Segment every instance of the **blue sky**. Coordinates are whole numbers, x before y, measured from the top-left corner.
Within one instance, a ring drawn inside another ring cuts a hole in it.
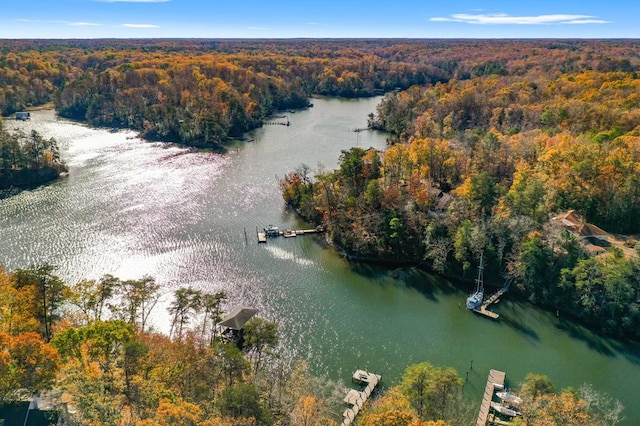
[[[605,1],[583,0],[530,1],[524,0],[437,0],[354,1],[344,0],[131,0],[4,0],[0,10],[0,38],[153,38],[157,37],[212,38],[283,38],[304,37],[359,38],[363,37],[438,38],[640,38],[640,2],[636,0],[617,0]]]

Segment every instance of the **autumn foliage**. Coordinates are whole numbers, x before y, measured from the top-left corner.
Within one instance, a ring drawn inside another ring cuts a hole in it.
[[[425,265],[435,271],[467,279],[483,252],[487,282],[502,282],[504,274],[515,277],[514,292],[540,305],[582,319],[610,335],[640,338],[640,261],[633,237],[595,257],[579,239],[550,218],[571,208],[607,231],[632,235],[640,232],[640,78],[640,51],[633,40],[4,40],[0,41],[0,110],[3,116],[52,101],[59,115],[101,126],[132,128],[148,139],[215,148],[266,122],[276,111],[308,107],[311,95],[358,97],[386,94],[369,125],[389,132],[389,147],[384,153],[358,147],[342,151],[337,171],[315,173],[304,164],[281,181],[284,201],[311,222],[326,225],[328,238],[351,258]],[[125,281],[109,276],[67,287],[48,265],[0,273],[0,397],[8,401],[54,385],[54,378],[79,409],[75,420],[83,424],[332,424],[330,401],[310,391],[313,380],[294,368],[276,379],[269,369],[275,358],[277,324],[261,322],[252,323],[244,352],[236,346],[221,343],[214,327],[221,298],[181,288],[170,308],[172,329],[170,337],[150,332],[148,318],[159,296],[159,287],[151,277]],[[420,364],[362,420],[362,424],[438,425],[458,422],[460,378],[450,370]],[[535,384],[520,424],[585,424],[596,420],[593,395],[586,391],[554,393],[534,377],[523,386],[523,394]],[[44,141],[37,133],[11,136],[1,131],[0,166],[3,182],[21,180],[23,171],[47,168],[61,172],[55,141]]]
[[[640,266],[634,235],[640,232],[640,140],[638,92],[640,81],[636,72],[640,66],[639,51],[629,43],[608,41],[479,41],[399,43],[395,48],[402,60],[418,58],[448,71],[448,78],[386,94],[370,124],[391,134],[385,153],[353,148],[342,152],[338,170],[316,175],[312,182],[302,178],[311,173],[295,170],[282,181],[284,201],[310,221],[327,225],[329,239],[349,257],[365,260],[428,265],[435,271],[467,280],[483,252],[488,280],[499,286],[507,275],[515,278],[518,293],[537,304],[581,318],[609,335],[638,337],[640,281],[637,277]],[[601,235],[589,238],[564,231],[561,221],[550,219],[573,209],[587,221],[611,233],[624,234],[625,245],[614,246]],[[590,245],[612,246],[600,260],[593,260]],[[590,263],[599,275],[581,272]],[[595,277],[624,277],[614,281]],[[449,61],[442,61],[443,52],[449,53]]]

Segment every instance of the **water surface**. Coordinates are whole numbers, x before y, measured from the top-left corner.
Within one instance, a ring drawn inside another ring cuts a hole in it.
[[[259,315],[280,324],[285,355],[309,359],[315,372],[348,383],[351,372],[360,366],[382,375],[385,385],[395,384],[408,364],[425,361],[456,368],[464,379],[468,375],[465,391],[479,402],[490,367],[507,372],[507,381],[516,386],[529,371],[548,375],[559,388],[589,383],[625,403],[628,424],[640,424],[640,409],[635,402],[640,377],[639,348],[603,339],[562,318],[510,299],[508,293],[496,308],[501,316],[497,322],[478,317],[464,310],[464,299],[471,288],[460,289],[443,280],[412,268],[392,270],[347,262],[315,236],[273,239],[258,246],[254,231],[270,224],[292,229],[308,227],[284,207],[276,180],[303,163],[318,171],[336,168],[340,152],[354,146],[385,148],[385,134],[374,132],[352,132],[362,126],[381,98],[360,100],[315,99],[313,108],[288,114],[291,126],[267,126],[249,135],[253,142],[239,142],[227,154],[221,155],[139,140],[133,132],[112,133],[57,119],[52,111],[35,112],[30,123],[7,121],[6,127],[35,128],[46,137],[55,136],[62,144],[62,154],[70,169],[69,177],[0,201],[0,262],[10,269],[48,262],[58,266],[58,274],[69,283],[110,273],[126,280],[151,274],[162,286],[168,297],[179,287],[188,286],[212,292],[224,290],[229,296],[228,310],[241,303],[259,308]],[[160,306],[153,322],[157,328],[167,331],[165,306]]]

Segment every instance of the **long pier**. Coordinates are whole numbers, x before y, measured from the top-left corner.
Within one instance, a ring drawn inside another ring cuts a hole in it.
[[[284,236],[285,238],[294,237],[301,235],[320,233],[324,232],[326,230],[322,225],[312,229],[292,230],[286,230],[282,231],[277,228],[271,226],[269,227],[262,230],[264,231],[259,231],[256,229],[257,238],[259,243],[266,243],[268,237],[275,237]]]
[[[371,395],[377,385],[381,381],[381,376],[377,374],[367,372],[367,371],[357,369],[352,376],[352,381],[365,386],[364,391],[359,391],[354,389],[350,389],[343,401],[348,404],[349,408],[344,411],[343,416],[342,426],[348,426],[353,422],[365,403]]]
[[[290,124],[289,120],[285,120],[287,121],[274,121],[264,122],[263,125],[277,125],[290,126]]]
[[[489,373],[482,402],[480,407],[479,414],[477,419],[476,426],[486,426],[493,397],[496,389],[503,389],[504,387],[506,373],[501,371],[491,369]]]
[[[487,299],[477,308],[472,311],[492,319],[497,319],[500,315],[496,313],[487,309],[491,304],[497,303],[502,295],[507,292],[510,285],[513,280],[510,276],[506,281],[502,288],[495,293]]]

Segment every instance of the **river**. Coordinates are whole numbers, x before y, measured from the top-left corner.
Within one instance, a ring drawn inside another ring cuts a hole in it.
[[[602,338],[565,319],[511,299],[508,293],[495,308],[501,317],[496,321],[481,318],[464,309],[464,300],[470,289],[459,289],[445,280],[412,268],[392,270],[348,262],[314,235],[269,240],[267,244],[257,244],[255,230],[271,224],[290,229],[308,228],[284,207],[276,179],[303,163],[318,171],[336,168],[340,152],[353,146],[385,148],[385,134],[370,131],[352,132],[362,126],[381,98],[359,100],[315,99],[313,108],[288,114],[291,126],[268,125],[248,135],[253,141],[239,142],[225,155],[194,151],[170,145],[140,141],[132,131],[109,132],[58,119],[52,111],[33,112],[31,122],[5,121],[6,128],[38,129],[46,138],[53,136],[61,143],[61,152],[70,169],[69,176],[56,182],[0,201],[0,263],[11,269],[47,262],[57,266],[57,273],[68,283],[109,273],[125,279],[152,275],[167,293],[153,320],[156,328],[166,330],[166,302],[176,288],[188,286],[212,292],[224,290],[229,296],[228,310],[240,303],[258,308],[260,317],[279,322],[286,356],[309,359],[315,373],[348,383],[352,370],[361,367],[382,375],[385,385],[396,384],[408,364],[425,361],[456,368],[463,379],[469,377],[464,389],[479,403],[489,368],[506,371],[508,384],[517,385],[529,371],[550,376],[557,388],[578,387],[587,382],[625,404],[626,424],[640,424],[640,406],[635,404],[640,375],[640,352],[639,347]]]

